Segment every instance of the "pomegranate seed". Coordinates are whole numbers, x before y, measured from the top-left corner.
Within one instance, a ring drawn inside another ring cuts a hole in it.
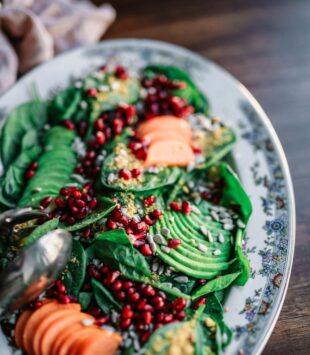
[[[145,244],[141,246],[140,250],[141,254],[143,254],[145,256],[151,256],[153,254],[151,249],[149,245],[147,244]]]
[[[153,318],[152,314],[149,312],[144,312],[142,318],[143,318],[143,322],[147,325],[151,323]]]
[[[65,207],[65,202],[59,197],[58,196],[55,200],[55,203],[57,207],[61,209]]]
[[[114,283],[120,275],[120,272],[118,271],[113,271],[109,276],[108,278],[110,283]]]
[[[152,195],[151,195],[147,197],[144,202],[144,205],[147,207],[151,206],[156,200],[156,197]]]
[[[96,152],[93,150],[91,150],[87,152],[86,157],[91,160],[93,160],[96,156]]]
[[[150,337],[152,333],[149,331],[144,332],[140,337],[140,341],[143,343],[146,343]]]
[[[90,202],[89,203],[89,207],[92,209],[96,208],[97,204],[98,203],[96,198],[92,198]]]
[[[130,305],[124,305],[122,309],[121,316],[124,319],[132,318],[134,313],[133,313],[132,309]]]
[[[63,196],[67,196],[68,194],[68,190],[65,188],[61,188],[60,190],[60,194]]]
[[[137,178],[137,177],[141,176],[142,173],[140,169],[135,168],[130,171],[133,178]]]
[[[67,119],[63,121],[63,126],[69,130],[74,130],[75,128],[75,124],[70,120]]]
[[[131,319],[129,318],[125,319],[122,319],[120,323],[120,328],[123,329],[127,329],[130,325],[131,323]]]
[[[96,134],[96,141],[99,145],[103,145],[105,143],[106,137],[105,139],[105,134],[103,132],[99,131]]]
[[[183,311],[179,311],[175,313],[175,318],[180,321],[184,320],[186,316],[186,313]]]
[[[69,216],[66,221],[67,221],[67,223],[72,225],[75,224],[75,220],[76,221],[74,217],[73,216]]]
[[[169,248],[173,248],[173,249],[178,247],[181,243],[181,240],[176,238],[172,239],[173,238],[169,238],[168,241],[168,246]]]
[[[186,300],[183,298],[177,298],[173,303],[173,308],[176,310],[183,310],[186,306]]]
[[[153,297],[151,301],[153,304],[156,310],[160,310],[164,308],[164,302],[163,298],[159,297],[160,296],[156,296],[154,297]]]
[[[83,231],[83,235],[85,238],[89,238],[91,234],[91,228],[90,227],[86,227]]]
[[[148,304],[146,304],[145,309],[143,310],[148,311],[152,313],[154,312],[154,307],[152,305]]]
[[[52,201],[52,197],[50,196],[46,196],[48,197],[43,198],[40,203],[41,206],[45,208],[48,207],[48,206],[51,202]]]
[[[73,214],[77,214],[79,211],[80,210],[76,207],[74,205],[71,209],[71,211]]]
[[[189,202],[185,201],[183,201],[182,204],[182,213],[186,215],[190,214],[191,210],[191,206]]]
[[[100,309],[98,308],[92,308],[87,312],[96,318],[100,317],[102,313]]]
[[[144,295],[148,297],[150,297],[154,296],[156,292],[154,288],[150,285],[146,285],[144,289],[143,290]]]
[[[105,127],[104,119],[102,118],[98,118],[94,123],[94,130],[97,131],[104,131]]]
[[[29,169],[33,170],[37,170],[38,168],[38,163],[34,161],[30,164]]]
[[[125,180],[130,180],[132,177],[131,172],[129,170],[125,169],[121,169],[118,174],[119,178],[123,178]]]
[[[143,239],[138,239],[140,240],[137,240],[133,243],[134,247],[139,248],[145,244],[147,242]]]
[[[96,88],[91,88],[86,91],[87,96],[91,97],[95,97],[97,96],[97,92]]]
[[[63,222],[65,222],[68,217],[68,214],[64,213],[66,214],[64,214],[60,217],[60,221]]]
[[[198,284],[202,286],[206,284],[207,282],[207,280],[205,279],[200,279],[199,281],[198,279]]]
[[[162,214],[162,212],[160,210],[156,209],[154,210],[150,213],[150,217],[155,220],[159,220]]]
[[[128,143],[128,148],[130,149],[134,152],[140,149],[141,147],[142,149],[142,143],[138,142],[132,142],[134,141]]]
[[[36,310],[40,308],[41,306],[42,308],[43,302],[41,301],[35,301],[33,305],[33,308]]]
[[[84,137],[87,132],[88,127],[88,123],[87,122],[83,120],[78,123],[78,134],[82,137]]]
[[[112,121],[112,126],[114,134],[117,135],[118,135],[122,132],[124,124],[122,120],[118,118],[115,118],[113,122]]]
[[[142,220],[144,222],[148,225],[153,225],[154,221],[147,215],[143,217]]]
[[[112,286],[112,290],[114,291],[118,291],[122,289],[122,281],[120,280],[116,280]]]
[[[80,199],[79,198],[76,202],[75,200],[75,206],[80,209],[85,207],[86,205],[85,201],[84,201]]]
[[[72,193],[72,196],[76,199],[80,199],[82,197],[82,193],[80,191],[76,190]]]
[[[126,293],[123,291],[119,291],[115,293],[114,296],[116,300],[120,302],[124,301],[126,297]]]
[[[115,230],[117,228],[117,224],[113,221],[110,219],[108,219],[106,223],[106,226],[108,230]]]
[[[207,191],[203,191],[201,194],[201,198],[208,201],[211,201],[212,197],[212,193]]]
[[[104,266],[100,267],[99,271],[103,274],[106,275],[110,273],[110,268],[107,266]]]
[[[136,303],[140,298],[140,294],[136,292],[133,293],[128,295],[128,301],[134,303]]]
[[[138,310],[143,311],[144,311],[147,304],[147,300],[144,298],[145,299],[141,299],[138,304],[137,307]]]
[[[120,79],[122,80],[126,80],[128,77],[128,75],[124,68],[121,66],[116,66],[115,69],[115,76]]]
[[[59,294],[57,298],[60,303],[65,304],[69,304],[71,302],[69,297],[65,295],[61,294]]]
[[[181,211],[181,209],[182,209],[180,204],[174,201],[172,202],[171,202],[169,206],[170,206],[171,210],[177,212]]]
[[[162,327],[164,325],[161,323],[157,323],[155,324],[153,330],[154,328],[154,331]]]
[[[143,147],[139,149],[135,152],[135,155],[138,159],[143,160],[145,160],[147,155],[147,152],[145,147]]]
[[[119,220],[119,223],[124,224],[122,225],[127,226],[129,225],[129,221],[128,217],[127,217],[123,215]]]
[[[124,290],[128,290],[128,289],[132,288],[133,284],[131,281],[126,281],[125,283],[124,281],[123,288]]]
[[[107,70],[107,65],[103,65],[99,67],[99,70],[103,72]]]
[[[165,324],[170,323],[173,321],[173,315],[171,314],[166,314],[164,317],[163,321]]]
[[[66,289],[63,283],[59,280],[58,279],[55,283],[58,293],[62,294],[66,294]]]
[[[98,326],[101,326],[108,323],[110,319],[111,318],[107,315],[96,319],[94,324]]]
[[[33,170],[28,170],[27,172],[26,170],[25,177],[27,180],[28,180],[32,178],[35,174],[35,171]]]
[[[193,307],[196,309],[198,309],[200,305],[204,304],[206,303],[206,299],[205,298],[201,298],[200,300],[195,301]]]
[[[166,295],[163,291],[159,290],[157,292],[157,296],[161,297],[163,300],[166,300]]]
[[[136,330],[140,331],[144,331],[145,329],[145,324],[141,322],[139,322],[134,326],[136,326]]]
[[[156,313],[155,317],[157,322],[163,322],[164,318],[164,313],[160,312]]]

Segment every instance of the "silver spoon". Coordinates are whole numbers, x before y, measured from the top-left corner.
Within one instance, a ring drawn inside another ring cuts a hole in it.
[[[0,314],[7,310],[11,311],[15,309],[19,308],[34,299],[52,284],[56,279],[59,274],[65,267],[71,255],[72,243],[71,234],[65,230],[57,229],[46,234],[21,252],[17,258],[9,264],[9,265],[0,275]]]

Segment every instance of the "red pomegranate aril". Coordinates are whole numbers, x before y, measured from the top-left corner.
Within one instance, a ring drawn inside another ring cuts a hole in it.
[[[164,308],[165,304],[163,298],[159,297],[160,296],[156,296],[154,297],[153,297],[151,301],[154,306],[156,310],[160,310]]]
[[[67,220],[68,216],[68,215],[66,212],[64,215],[63,213],[60,217],[60,221],[62,222],[65,222]]]
[[[160,312],[157,312],[155,315],[156,321],[159,322],[163,322],[164,318],[165,314],[164,316],[164,313]]]
[[[198,309],[200,306],[201,305],[206,303],[206,299],[204,298],[202,298],[194,302],[193,307],[196,309]]]
[[[202,286],[206,284],[207,282],[207,280],[205,279],[200,279],[199,281],[198,279],[198,284]]]
[[[149,312],[144,312],[142,317],[144,324],[148,325],[149,324],[152,322],[153,317],[151,313]]]
[[[118,174],[119,178],[123,178],[125,180],[130,180],[132,177],[131,172],[129,170],[125,169],[120,169]]]
[[[60,189],[60,195],[65,196],[69,195],[68,194],[68,190],[67,189],[63,187],[63,188]]]
[[[164,325],[161,323],[156,323],[154,326],[153,330],[155,331],[156,330],[162,327]]]
[[[182,204],[182,213],[186,215],[190,214],[191,212],[191,206],[189,202],[185,201],[183,201]]]
[[[109,277],[109,281],[112,283],[114,283],[120,275],[120,272],[116,270],[117,271],[113,271]]]
[[[142,220],[144,222],[148,225],[149,225],[149,226],[154,224],[154,221],[147,215],[143,217]]]
[[[86,227],[83,231],[83,233],[82,231],[83,235],[85,238],[89,238],[91,234],[91,228],[90,227]]]
[[[80,209],[85,207],[86,205],[85,201],[84,201],[80,199],[79,198],[76,202],[75,200],[75,206]]]
[[[133,282],[129,281],[125,281],[123,285],[123,289],[126,290],[127,290],[133,287]]]
[[[139,240],[135,240],[133,244],[135,246],[133,247],[139,248],[145,244],[146,244],[146,243],[145,239],[137,239]]]
[[[41,301],[35,301],[33,305],[33,308],[36,310],[42,307],[43,306],[43,302]]]
[[[100,317],[102,313],[100,309],[98,308],[92,308],[87,312],[90,314],[94,317],[96,318]]]
[[[68,222],[66,223],[73,225],[75,222],[76,221],[74,217],[73,216],[69,216],[66,221]]]
[[[73,214],[77,214],[79,211],[80,210],[76,207],[74,205],[71,209],[71,211]]]
[[[83,208],[83,209],[79,211],[76,215],[76,218],[80,220],[84,219],[87,215],[88,214],[88,210],[87,208]]]
[[[88,127],[88,123],[87,122],[83,120],[78,123],[78,128],[77,126],[78,134],[82,137],[84,137],[87,132]]]
[[[143,160],[145,160],[147,155],[147,152],[145,147],[143,147],[139,149],[135,152],[135,155],[138,159]]]
[[[156,294],[158,294],[156,295],[160,297],[164,300],[166,300],[166,295],[163,291],[159,290],[158,290]]]
[[[136,292],[136,289],[134,287],[130,287],[127,291],[128,295],[130,295]]]
[[[141,311],[144,311],[147,304],[147,300],[145,299],[146,298],[142,299],[138,302],[137,309]]]
[[[132,141],[128,143],[128,148],[132,150],[134,152],[140,149],[141,147],[142,149],[142,143],[140,142]]]
[[[183,298],[177,298],[173,303],[173,308],[176,310],[183,310],[186,306],[186,300]]]
[[[55,199],[55,203],[58,209],[59,207],[60,209],[64,208],[66,204],[65,203],[60,197],[58,197]]]
[[[94,324],[98,326],[101,326],[108,323],[110,319],[111,318],[107,315],[108,316],[104,316],[96,319]]]
[[[122,131],[124,126],[124,124],[122,120],[118,118],[115,118],[112,123],[112,128],[113,132],[115,135],[119,135]]]
[[[181,311],[176,312],[174,316],[177,320],[181,321],[185,319],[186,315],[186,314],[185,312],[181,310]]]
[[[121,280],[117,280],[113,283],[112,288],[113,291],[118,291],[122,289],[122,282]]]
[[[129,318],[125,319],[122,319],[120,323],[120,328],[123,329],[127,329],[130,325],[131,323],[131,319]]]
[[[38,169],[38,163],[34,161],[30,164],[29,169],[34,170],[34,171]]]
[[[70,296],[62,295],[64,294],[59,294],[57,298],[60,303],[65,304],[69,304],[71,301],[69,297]]]
[[[110,269],[108,266],[101,266],[99,270],[100,272],[101,273],[105,275],[109,274],[111,270]]]
[[[115,69],[115,76],[120,79],[122,80],[126,80],[128,77],[128,75],[124,68],[121,66],[116,66]]]
[[[117,291],[119,292],[115,292],[114,297],[117,301],[122,302],[124,301],[126,297],[126,293],[123,291]]]
[[[181,205],[177,202],[173,201],[174,202],[171,202],[169,206],[170,206],[171,210],[177,212],[181,211],[182,209]]]
[[[123,319],[132,318],[134,313],[133,313],[132,309],[130,305],[124,305],[122,309],[121,316]]]
[[[148,297],[150,297],[155,296],[156,292],[154,288],[150,285],[146,285],[143,290],[144,295]]]
[[[93,264],[89,264],[87,267],[87,273],[89,277],[92,277],[95,270],[96,271],[97,271],[97,267]]]
[[[98,203],[98,202],[96,198],[92,198],[90,202],[89,203],[89,207],[92,209],[96,208],[96,207]]]
[[[140,337],[140,341],[143,343],[146,343],[150,337],[152,333],[149,331],[144,332]]]
[[[56,280],[55,285],[57,289],[57,292],[61,294],[65,294],[66,293],[66,289],[64,285],[60,280]]]
[[[108,230],[113,230],[117,229],[117,224],[113,221],[110,219],[108,219],[106,223],[106,226]]]
[[[106,137],[105,139],[105,134],[103,132],[99,131],[96,134],[96,141],[99,145],[103,145],[105,143]]]
[[[171,323],[173,320],[173,315],[171,314],[166,314],[164,317],[163,322],[166,324]]]
[[[105,128],[105,124],[104,119],[100,117],[100,118],[97,119],[94,124],[94,130],[97,131],[104,131]]]
[[[139,322],[135,324],[136,330],[140,332],[145,330],[146,326],[143,322]]]
[[[94,160],[92,159],[96,158],[96,152],[93,150],[91,150],[86,153],[86,157],[91,160]]]
[[[97,95],[97,89],[95,88],[89,88],[86,92],[87,96],[92,97],[96,97]]]
[[[150,244],[145,244],[141,246],[140,251],[142,255],[147,256],[151,256],[153,254],[151,249],[149,245]]]
[[[32,178],[35,174],[35,171],[33,170],[27,170],[25,174],[25,178],[28,180]]]
[[[201,194],[201,198],[205,200],[210,201],[212,198],[212,193],[208,191],[203,191]]]
[[[52,197],[50,196],[46,196],[48,197],[43,198],[40,203],[40,205],[44,208],[48,207],[52,200]]]
[[[141,176],[142,173],[140,169],[135,168],[130,171],[132,176],[132,178],[139,178],[137,177]]]
[[[151,206],[156,200],[156,197],[152,195],[151,195],[147,197],[144,202],[144,205],[147,207]]]
[[[123,215],[119,220],[119,223],[123,224],[125,227],[129,225],[129,221],[128,217],[127,217]]]
[[[154,307],[152,305],[148,304],[147,303],[144,310],[152,313],[154,312]]]
[[[176,238],[172,239],[174,238],[169,238],[168,241],[168,247],[173,249],[176,248],[182,243],[180,239]]]
[[[63,121],[63,126],[69,130],[74,130],[75,128],[75,124],[70,120],[67,119]]]
[[[162,214],[162,212],[160,210],[156,209],[154,210],[150,213],[150,217],[155,220],[159,220]]]
[[[128,301],[134,303],[136,303],[140,298],[140,294],[136,292],[133,293],[128,295]]]

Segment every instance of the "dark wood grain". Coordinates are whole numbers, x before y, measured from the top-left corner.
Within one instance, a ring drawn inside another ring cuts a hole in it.
[[[248,87],[264,108],[271,119],[285,150],[293,177],[297,207],[297,229],[296,250],[292,276],[286,300],[278,322],[263,354],[310,354],[310,272],[308,271],[310,263],[310,101],[310,0],[283,0],[245,1],[229,0],[221,1],[191,0],[111,0],[118,13],[118,18],[104,38],[135,37],[152,38],[172,42],[189,48],[215,61],[229,71]]]

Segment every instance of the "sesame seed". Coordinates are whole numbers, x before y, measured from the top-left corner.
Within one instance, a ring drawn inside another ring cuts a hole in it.
[[[94,320],[92,319],[83,319],[82,322],[83,325],[86,326],[90,326],[94,324]]]
[[[169,252],[170,254],[170,248],[166,246],[163,246],[162,244],[161,249],[163,252],[168,254]]]
[[[152,252],[154,253],[152,254],[155,254],[157,249],[157,247],[155,243],[154,242],[150,242],[149,244]]]
[[[198,245],[198,249],[203,252],[207,252],[208,251],[208,247],[200,243]]]
[[[219,217],[217,213],[213,210],[212,210],[210,214],[212,218],[216,221],[219,221]]]
[[[159,276],[160,275],[163,274],[163,273],[165,269],[165,267],[162,263],[161,266],[160,264],[157,272]]]
[[[88,103],[85,101],[81,101],[80,103],[80,107],[84,109],[86,109],[88,107]]]
[[[206,227],[202,226],[200,226],[200,231],[204,236],[208,237],[208,231]]]
[[[163,282],[162,285],[169,288],[172,288],[173,284],[172,286],[172,283],[167,282]]]
[[[165,228],[161,228],[161,234],[164,236],[169,236],[170,232],[170,229],[163,227]]]
[[[109,184],[114,182],[117,178],[115,174],[111,173],[110,172],[107,178],[107,180]]]
[[[159,263],[156,262],[152,264],[151,268],[153,272],[157,272],[159,267]]]
[[[42,190],[42,188],[40,187],[35,187],[37,188],[33,188],[32,191],[33,192],[41,192]]]
[[[163,237],[163,236],[159,234],[155,234],[153,238],[156,243],[164,245],[167,245],[167,243]]]
[[[237,222],[236,222],[238,227],[242,229],[244,229],[246,227],[244,223],[239,219],[238,218]]]
[[[187,283],[189,280],[190,279],[186,276],[177,276],[179,277],[175,277],[174,280],[175,281],[179,283]]]
[[[132,219],[133,219],[134,222],[139,223],[141,220],[140,216],[137,214],[135,214]]]
[[[223,234],[220,233],[218,237],[218,239],[220,243],[224,243],[225,241],[225,236],[224,238]]]
[[[218,256],[222,253],[221,252],[219,249],[215,249],[217,250],[214,250],[213,255]]]
[[[207,236],[210,243],[214,242],[213,241],[213,237],[210,231],[209,230],[207,234],[209,234]]]
[[[227,223],[223,225],[224,230],[233,230],[234,229],[234,225],[230,224],[227,224]]]
[[[231,218],[224,218],[219,221],[223,224],[233,224],[233,222]]]
[[[153,236],[149,234],[146,236],[146,238],[149,243],[153,243],[154,241]]]

